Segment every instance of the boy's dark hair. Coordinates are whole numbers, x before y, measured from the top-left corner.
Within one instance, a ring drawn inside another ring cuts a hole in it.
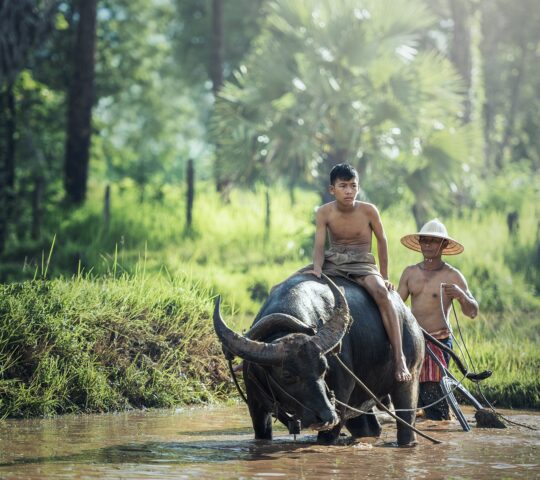
[[[334,185],[337,180],[339,179],[348,181],[354,178],[359,179],[359,175],[355,168],[350,165],[345,163],[341,163],[334,166],[330,173],[330,184]]]

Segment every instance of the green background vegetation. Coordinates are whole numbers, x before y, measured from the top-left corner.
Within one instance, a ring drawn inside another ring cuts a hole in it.
[[[248,328],[270,287],[310,261],[314,206],[319,198],[314,193],[297,191],[297,204],[291,205],[287,190],[273,189],[275,223],[269,232],[265,228],[264,190],[235,192],[225,206],[214,191],[205,195],[205,202],[198,202],[195,228],[187,235],[179,222],[171,221],[171,211],[183,212],[183,200],[178,191],[171,191],[160,201],[141,206],[136,198],[115,203],[108,232],[103,231],[99,197],[68,219],[50,243],[3,267],[29,280],[3,284],[0,305],[0,393],[2,416],[26,416],[81,411],[103,411],[135,407],[170,406],[176,404],[215,401],[233,395],[221,350],[211,327],[212,298],[219,293],[225,299],[224,317],[238,332]],[[530,259],[538,247],[538,237],[531,234],[538,214],[536,205],[524,203],[528,221],[515,236],[508,233],[504,214],[472,212],[467,218],[448,218],[449,232],[465,244],[465,254],[445,259],[462,271],[481,306],[481,315],[475,320],[465,319],[456,304],[459,322],[451,318],[455,330],[460,327],[477,370],[493,369],[493,377],[482,383],[486,396],[498,406],[540,408],[539,356],[539,300],[527,278],[529,265],[511,253],[517,249]],[[398,243],[402,235],[415,231],[414,221],[397,207],[382,213],[389,243],[391,280],[397,285],[401,271],[421,257]],[[84,242],[87,246],[83,264],[74,248]],[[206,192],[207,184],[200,183],[197,191]]]
[[[389,242],[391,280],[397,285],[401,271],[421,258],[398,243],[401,236],[417,230],[429,218],[439,217],[466,247],[465,254],[447,259],[462,271],[480,304],[481,314],[476,320],[460,319],[463,334],[477,369],[494,369],[494,376],[484,383],[489,397],[503,406],[539,408],[540,256],[540,97],[540,13],[535,0],[276,0],[151,0],[21,0],[7,4],[0,18],[0,234],[0,417],[98,411],[213,401],[233,396],[220,350],[210,324],[213,297],[223,295],[225,319],[238,331],[247,328],[272,285],[311,261],[315,207],[330,199],[325,189],[331,165],[345,160],[360,171],[361,198],[379,206]],[[195,183],[188,187],[189,165],[194,165]],[[110,203],[103,201],[108,187]]]

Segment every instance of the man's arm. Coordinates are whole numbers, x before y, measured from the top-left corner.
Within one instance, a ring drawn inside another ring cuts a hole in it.
[[[398,289],[398,293],[404,302],[409,298],[410,292],[408,286],[408,279],[409,267],[407,267],[403,272],[400,279]]]
[[[319,277],[321,276],[323,261],[324,263],[324,249],[326,237],[326,215],[323,207],[321,207],[317,210],[316,217],[316,228],[314,244],[313,251],[313,270],[310,272]]]
[[[369,219],[370,217],[370,224],[373,232],[377,240],[377,245],[379,264],[379,269],[383,279],[388,280],[388,253],[387,240],[382,223],[378,210],[374,205],[371,205]]]
[[[453,299],[457,299],[460,304],[463,314],[471,318],[475,318],[478,314],[478,304],[477,302],[469,290],[466,280],[460,272],[456,270],[455,275],[453,279],[455,283],[447,283],[443,284],[444,294]]]

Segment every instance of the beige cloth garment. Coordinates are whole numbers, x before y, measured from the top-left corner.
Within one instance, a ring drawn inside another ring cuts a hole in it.
[[[366,252],[361,250],[356,247],[348,246],[338,246],[334,245],[325,251],[325,256],[322,268],[323,273],[330,276],[339,276],[351,279],[355,277],[362,277],[370,275],[374,275],[381,276],[376,264],[374,255],[370,252]],[[301,269],[299,273],[314,269],[312,264]]]

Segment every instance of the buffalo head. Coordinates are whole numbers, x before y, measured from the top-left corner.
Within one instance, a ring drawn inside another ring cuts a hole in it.
[[[334,307],[328,319],[317,331],[290,315],[275,313],[262,317],[245,336],[236,333],[227,327],[220,314],[220,298],[217,299],[214,312],[214,327],[225,351],[241,358],[248,362],[248,373],[252,375],[260,393],[260,402],[268,404],[270,398],[276,400],[281,410],[301,420],[302,427],[320,430],[328,430],[337,424],[339,420],[334,406],[328,397],[324,378],[328,369],[328,365],[325,355],[336,348],[347,331],[350,319],[348,305],[342,292],[331,280],[325,277],[334,296]]]

